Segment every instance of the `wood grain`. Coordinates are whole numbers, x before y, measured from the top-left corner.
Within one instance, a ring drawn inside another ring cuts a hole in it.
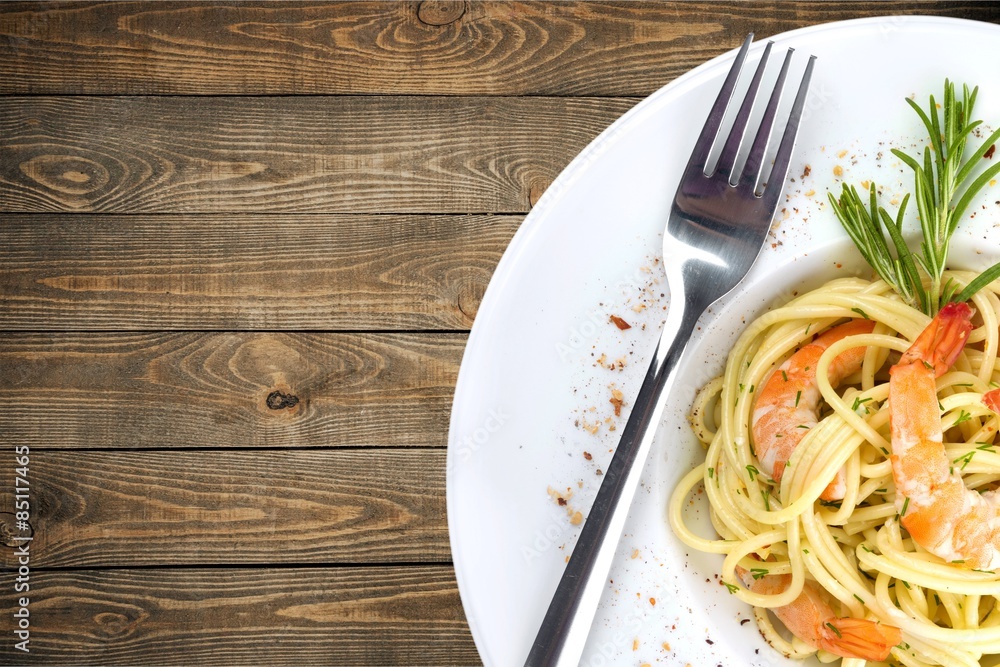
[[[1000,22],[1000,10],[995,3],[914,1],[900,2],[755,2],[751,8],[740,2],[410,2],[216,3],[9,3],[0,15],[0,94],[270,95],[303,94],[645,96],[691,68],[737,45],[749,31],[765,36],[817,23],[865,16],[922,13]]]
[[[416,448],[403,450],[383,449],[335,450],[57,452],[31,449],[28,476],[34,535],[31,545],[31,564],[35,567],[105,567],[177,565],[239,565],[397,563],[450,560],[445,508],[445,450]],[[14,489],[13,447],[0,468],[1,489]],[[0,547],[0,567],[17,568],[14,549]],[[0,512],[14,512],[13,493],[0,495]]]
[[[11,627],[15,601],[7,574],[0,599],[0,624],[5,640],[0,643],[0,664],[78,665],[85,664],[116,665],[466,665],[480,664],[462,610],[451,566],[410,566],[406,567],[101,570],[86,572],[32,572],[30,584],[31,653],[16,652]]]
[[[96,98],[0,97],[0,212],[210,213],[223,212],[470,213],[524,212],[570,160],[599,133],[631,107],[636,100],[536,98],[299,97],[291,98]]]
[[[0,365],[4,376],[0,397],[6,408],[0,427],[0,440],[43,448],[315,447],[358,446],[445,446],[451,399],[466,335],[462,334],[311,334],[222,332],[216,333],[83,334],[0,334]]]
[[[243,330],[276,329],[469,329],[496,264],[520,223],[522,216],[207,215],[121,216],[0,214],[0,320],[4,329],[109,329],[126,330],[191,328]]]

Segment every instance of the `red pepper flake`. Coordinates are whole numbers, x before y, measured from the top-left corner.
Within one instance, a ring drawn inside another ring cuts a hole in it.
[[[655,598],[651,597],[649,599],[649,603],[653,606],[657,605],[656,604],[656,602]]]
[[[567,501],[566,499],[562,497],[558,497],[557,500],[558,505],[562,506],[566,506],[567,505]]]
[[[589,452],[585,451],[583,453],[584,458],[589,461],[592,460],[592,456]]]
[[[983,156],[983,157],[987,159],[991,159],[994,154],[996,146],[995,144],[992,144],[986,151]]]
[[[620,330],[626,330],[631,328],[631,325],[626,321],[620,317],[616,315],[611,315],[610,318],[611,322],[615,324]]]

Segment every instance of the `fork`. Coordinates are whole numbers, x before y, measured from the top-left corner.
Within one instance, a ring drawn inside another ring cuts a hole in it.
[[[663,254],[671,301],[662,334],[614,455],[576,545],[525,662],[525,667],[578,667],[621,533],[658,425],[664,410],[663,398],[675,382],[675,371],[699,317],[711,305],[741,283],[764,245],[784,183],[815,60],[810,55],[766,182],[763,176],[765,156],[793,51],[789,48],[741,170],[738,158],[772,44],[767,44],[713,171],[709,171],[709,160],[754,35],[750,33],[743,44],[704,125],[678,187],[664,235]]]

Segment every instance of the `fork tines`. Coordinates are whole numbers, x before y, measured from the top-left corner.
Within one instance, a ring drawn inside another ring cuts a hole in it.
[[[744,42],[729,72],[696,144],[688,169],[698,168],[705,175],[718,180],[725,179],[733,186],[752,191],[755,196],[771,198],[776,202],[781,187],[768,188],[762,180],[765,157],[794,49],[788,48],[764,112],[743,166],[739,169],[739,156],[773,44],[768,42],[720,152],[714,171],[708,171],[709,157],[717,139],[721,138],[722,121],[732,100],[741,71],[753,39],[752,32]],[[800,83],[797,94],[787,119],[782,137],[774,157],[768,180],[777,184],[782,183],[787,172],[792,149],[804,106],[816,56],[810,56]]]

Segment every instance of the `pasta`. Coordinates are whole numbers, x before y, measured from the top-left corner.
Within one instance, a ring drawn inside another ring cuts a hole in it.
[[[996,572],[980,571],[933,556],[914,542],[900,522],[890,455],[888,369],[928,323],[929,317],[902,302],[885,282],[850,278],[835,280],[762,315],[745,330],[730,353],[723,376],[705,386],[696,398],[691,420],[696,435],[707,448],[705,460],[683,477],[669,500],[668,521],[678,538],[693,549],[724,555],[720,576],[733,595],[751,605],[764,638],[777,650],[794,659],[817,654],[821,662],[837,662],[844,667],[903,665],[910,667],[977,667],[983,655],[1000,654],[1000,577]],[[946,452],[967,487],[981,491],[994,488],[1000,480],[999,418],[982,404],[982,396],[999,382],[1000,287],[996,283],[978,292],[971,303],[978,314],[968,343],[951,370],[937,380]],[[777,483],[755,453],[751,422],[756,394],[780,362],[819,333],[849,318],[874,320],[873,330],[835,342],[821,355],[815,371],[824,406],[818,422],[802,437]],[[780,630],[766,610],[785,607],[798,598],[807,586],[820,590],[838,616],[865,619],[899,629],[902,638],[881,661],[839,656]],[[699,484],[704,488],[718,540],[701,537],[685,523],[685,509]],[[830,382],[830,362],[845,350],[865,345],[861,367],[835,389]],[[756,578],[786,575],[790,582],[781,592],[754,592],[746,572]],[[824,501],[820,497],[842,469],[846,472],[842,501]],[[949,272],[944,275],[962,286],[975,277],[973,273]]]

